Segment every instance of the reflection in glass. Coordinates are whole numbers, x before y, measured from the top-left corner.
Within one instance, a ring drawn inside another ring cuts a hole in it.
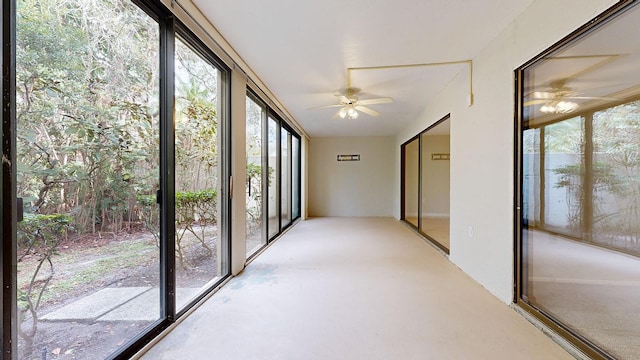
[[[279,201],[277,174],[278,174],[279,168],[277,161],[278,160],[277,156],[278,124],[273,118],[269,117],[267,130],[268,134],[268,228],[268,238],[270,239],[280,232],[279,223],[279,211],[278,207]]]
[[[583,188],[582,166],[583,150],[583,118],[575,117],[544,126],[544,174],[543,178],[544,200],[544,225],[547,230],[569,235],[580,236],[582,227],[583,211],[583,197],[581,189]]]
[[[420,136],[421,146],[421,170],[422,174],[420,178],[421,184],[421,214],[420,231],[424,233],[447,249],[450,248],[449,230],[450,184],[450,160],[443,154],[450,155],[450,136],[447,131],[441,130],[448,127],[448,119],[425,132]]]
[[[246,99],[246,150],[247,162],[246,169],[247,173],[246,178],[246,252],[247,256],[251,255],[262,246],[266,244],[266,233],[264,229],[263,212],[262,208],[263,200],[262,169],[262,129],[263,119],[265,115],[265,109],[252,100],[249,96]]]
[[[596,172],[593,182],[593,241],[606,247],[640,256],[640,100],[628,103],[593,113],[593,168]]]
[[[404,199],[405,203],[404,216],[406,221],[417,227],[418,225],[418,220],[419,182],[419,138],[418,138],[408,143],[404,146]]]
[[[622,15],[616,17],[523,70],[523,89],[521,123],[522,212],[520,238],[521,258],[521,299],[612,356],[621,359],[640,359],[640,318],[632,315],[640,313],[640,113],[639,89],[640,68],[637,38],[640,7],[636,6]],[[572,102],[571,106],[559,106],[561,102]]]
[[[158,205],[154,201],[159,179],[158,57],[159,25],[130,2],[55,0],[18,0],[17,5],[16,55],[17,95],[17,194],[24,199],[24,220],[17,224],[17,309],[18,353],[14,358],[39,360],[58,353],[61,357],[77,359],[105,359],[128,341],[137,337],[152,323],[160,318],[158,224]]]
[[[178,311],[187,305],[192,298],[219,278],[224,270],[221,261],[221,239],[219,225],[218,196],[220,192],[219,171],[219,143],[218,138],[220,125],[218,115],[219,104],[218,89],[220,82],[220,71],[191,49],[185,42],[177,38],[175,50],[175,142],[175,200],[176,232],[175,237],[176,259],[176,301]]]

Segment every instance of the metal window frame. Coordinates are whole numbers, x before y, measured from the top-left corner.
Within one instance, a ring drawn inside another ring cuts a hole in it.
[[[0,184],[2,188],[2,195],[0,199],[2,208],[2,214],[0,225],[2,236],[2,250],[0,258],[2,275],[2,325],[1,329],[2,341],[2,352],[0,352],[0,359],[10,359],[17,355],[17,317],[16,310],[17,306],[16,293],[17,282],[16,257],[16,226],[17,216],[15,200],[16,196],[16,168],[15,164],[16,154],[16,110],[15,106],[16,92],[16,7],[15,0],[2,0],[2,25],[1,31],[2,43],[2,174],[0,178]]]

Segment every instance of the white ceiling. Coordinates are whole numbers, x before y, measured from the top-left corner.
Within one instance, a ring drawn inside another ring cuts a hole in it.
[[[387,136],[396,134],[421,113],[427,100],[437,94],[459,71],[467,71],[467,65],[352,71],[352,86],[362,89],[361,99],[377,97],[393,97],[393,103],[369,106],[382,114],[375,118],[362,114],[357,120],[332,119],[337,108],[307,110],[312,107],[339,103],[334,93],[345,88],[347,80],[347,68],[455,61],[472,59],[534,0],[407,0],[385,1],[380,0],[320,1],[278,0],[243,1],[233,0],[192,0],[196,5],[240,55],[311,137],[324,136]]]

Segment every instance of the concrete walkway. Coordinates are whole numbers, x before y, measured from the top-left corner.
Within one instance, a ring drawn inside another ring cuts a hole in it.
[[[84,322],[107,321],[153,321],[159,318],[160,313],[159,304],[160,297],[158,288],[148,287],[114,287],[103,289],[69,304],[43,316],[40,320],[49,321],[79,321]],[[178,288],[177,295],[179,304],[193,298],[200,289],[196,288]]]

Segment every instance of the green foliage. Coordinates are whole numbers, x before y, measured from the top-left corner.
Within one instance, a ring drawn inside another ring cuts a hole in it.
[[[217,194],[216,190],[204,189],[206,190],[193,191],[176,192],[175,200],[176,218],[178,224],[186,224],[190,222],[201,222],[199,223],[210,222],[215,223],[216,219],[215,214]]]
[[[637,253],[637,247],[621,239],[638,239],[638,232],[640,221],[640,178],[638,172],[640,165],[640,101],[635,101],[596,112],[593,116],[593,164],[591,169],[587,169],[592,180],[592,209],[595,241],[608,241],[610,246],[631,250]],[[591,190],[583,187],[586,175],[583,163],[563,166],[553,170],[559,177],[556,188],[566,188],[569,225],[576,230],[581,228],[584,208],[585,193]],[[548,126],[546,150],[550,152],[580,154],[584,152],[582,118],[575,118]],[[553,131],[551,137],[549,129]]]
[[[194,191],[176,192],[175,208],[176,210],[176,222],[178,226],[176,228],[176,251],[180,265],[185,268],[188,261],[185,256],[183,247],[184,243],[185,235],[190,234],[199,242],[209,255],[213,254],[213,249],[207,244],[206,233],[208,227],[215,225],[217,221],[216,214],[216,206],[217,194],[215,190],[204,189],[206,190]]]
[[[72,229],[71,225],[74,219],[71,216],[63,214],[51,214],[47,215],[35,214],[25,214],[23,221],[17,223],[17,239],[18,249],[23,255],[28,252],[36,252],[42,255],[55,252],[57,247],[61,240],[65,239],[68,233]]]
[[[26,199],[27,212],[74,214],[74,227],[80,232],[119,231],[128,223],[139,220],[140,209],[136,203],[136,194],[150,194],[156,189],[159,177],[158,73],[157,68],[158,27],[146,14],[128,1],[120,0],[69,1],[63,0],[18,0],[17,27],[18,194]],[[178,53],[181,63],[187,64],[193,73],[190,81],[176,83],[185,90],[185,96],[177,101],[180,115],[185,121],[176,125],[176,148],[189,150],[178,154],[179,174],[189,174],[195,163],[204,161],[209,168],[215,165],[217,117],[215,106],[215,81],[197,82],[196,77],[216,80],[217,72],[204,76],[200,73],[213,67],[205,68],[193,56]],[[202,177],[211,178],[211,170]]]
[[[175,198],[176,232],[175,240],[176,242],[176,253],[181,266],[186,267],[187,261],[185,257],[183,247],[185,236],[189,235],[193,236],[210,255],[213,251],[206,242],[206,230],[217,223],[217,194],[216,190],[210,189],[195,191],[176,191]],[[147,195],[138,195],[137,200],[142,209],[141,214],[146,229],[149,230],[159,241],[159,217],[158,213],[159,207],[157,206],[155,196]]]
[[[218,101],[218,83],[219,71],[179,39],[176,43],[176,73],[175,132],[176,150],[175,154],[176,174],[176,188],[180,191],[197,191],[204,188],[217,188],[218,128],[218,116],[216,108]]]

